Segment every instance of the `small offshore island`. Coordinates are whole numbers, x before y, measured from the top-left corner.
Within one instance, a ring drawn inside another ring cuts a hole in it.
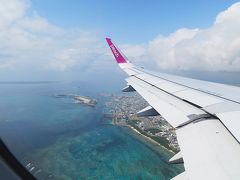
[[[145,117],[140,117],[135,114],[139,111],[144,108],[148,105],[146,101],[138,94],[134,93],[134,94],[129,96],[121,95],[110,95],[112,94],[104,95],[109,97],[110,101],[106,103],[107,111],[104,116],[112,119],[112,125],[126,126],[130,128],[135,132],[142,136],[148,140],[154,143],[162,146],[171,151],[175,153],[180,150],[178,144],[174,128],[161,116]]]
[[[97,100],[95,99],[93,99],[89,97],[79,95],[75,94],[58,94],[54,96],[59,98],[63,97],[67,97],[72,98],[76,101],[73,101],[78,104],[83,104],[94,107],[97,103]]]
[[[95,99],[91,99],[90,97],[86,97],[78,95],[76,96],[74,96],[75,103],[84,104],[91,106],[95,106],[97,102]]]

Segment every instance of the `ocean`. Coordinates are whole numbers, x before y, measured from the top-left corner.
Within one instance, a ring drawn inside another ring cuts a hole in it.
[[[107,89],[99,88],[95,85],[84,82],[10,82],[7,83],[0,83],[0,136],[23,165],[39,179],[141,179],[159,179],[161,180],[170,179],[183,171],[182,165],[170,165],[167,160],[174,154],[161,147],[153,144],[144,139],[126,127],[115,126],[111,124],[111,119],[107,119],[102,116],[105,109],[104,103],[109,100],[101,93],[111,92],[111,89]],[[93,107],[74,103],[74,99],[67,97],[57,97],[56,94],[77,94],[85,96],[90,96],[98,101],[97,105]],[[114,87],[112,91],[115,91]]]

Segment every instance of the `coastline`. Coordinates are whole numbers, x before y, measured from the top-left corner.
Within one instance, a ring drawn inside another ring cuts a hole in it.
[[[126,126],[128,127],[133,130],[133,131],[141,136],[143,136],[146,140],[150,141],[150,142],[160,146],[166,150],[174,154],[175,154],[177,153],[173,151],[173,150],[166,147],[162,145],[158,142],[147,136],[143,134],[133,127],[131,126]]]
[[[146,140],[149,142],[150,142],[156,145],[161,146],[161,148],[162,148],[174,154],[176,154],[176,152],[175,152],[171,149],[164,146],[150,137],[143,134],[138,130],[134,127],[126,123],[122,124],[123,123],[117,123],[113,120],[115,119],[112,119],[112,124],[114,125],[126,127],[130,129],[131,129],[131,131],[135,133],[140,136],[141,136]]]

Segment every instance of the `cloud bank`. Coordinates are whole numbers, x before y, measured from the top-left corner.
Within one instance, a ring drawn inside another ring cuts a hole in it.
[[[230,7],[226,10],[218,14],[212,26],[206,29],[190,29],[184,28],[180,29],[173,33],[168,36],[164,36],[160,35],[148,43],[148,55],[158,64],[160,68],[165,69],[194,70],[221,71],[240,71],[240,3],[235,3]]]
[[[5,5],[0,7],[0,70],[7,70],[16,71],[22,69],[31,70],[62,71],[67,71],[76,68],[83,69],[95,63],[99,59],[95,57],[101,56],[105,57],[105,50],[102,44],[101,40],[104,41],[104,40],[97,31],[88,31],[75,28],[76,29],[65,29],[58,27],[51,23],[45,18],[41,17],[38,13],[31,10],[31,2],[27,0],[0,0],[0,3]]]
[[[10,72],[10,73],[21,70],[24,71],[58,72],[79,71],[92,71],[101,70],[113,67],[112,56],[105,42],[102,33],[94,30],[89,31],[78,28],[72,29],[65,29],[57,26],[51,23],[45,18],[40,16],[38,13],[31,9],[31,0],[0,0],[0,3],[5,5],[0,7],[0,71]],[[182,28],[167,36],[159,35],[148,43],[131,45],[130,44],[120,45],[120,47],[129,59],[143,66],[156,63],[160,69],[196,70],[219,71],[240,71],[240,3],[235,3],[226,10],[218,14],[212,26],[206,29],[194,29]]]

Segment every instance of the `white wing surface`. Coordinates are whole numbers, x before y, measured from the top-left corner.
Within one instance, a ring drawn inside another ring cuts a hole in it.
[[[127,61],[124,56],[111,41],[108,37],[107,42],[111,49],[116,60],[119,65],[129,76],[126,80],[128,85],[123,91],[131,91],[136,90],[151,106],[146,108],[146,114],[157,112],[162,116],[175,128],[181,152],[172,158],[176,163],[181,158],[184,162],[185,172],[172,179],[176,180],[180,179],[199,180],[236,180],[240,179],[240,91],[239,87],[204,81],[148,71],[144,69],[135,66]],[[144,114],[144,110],[140,112]]]

